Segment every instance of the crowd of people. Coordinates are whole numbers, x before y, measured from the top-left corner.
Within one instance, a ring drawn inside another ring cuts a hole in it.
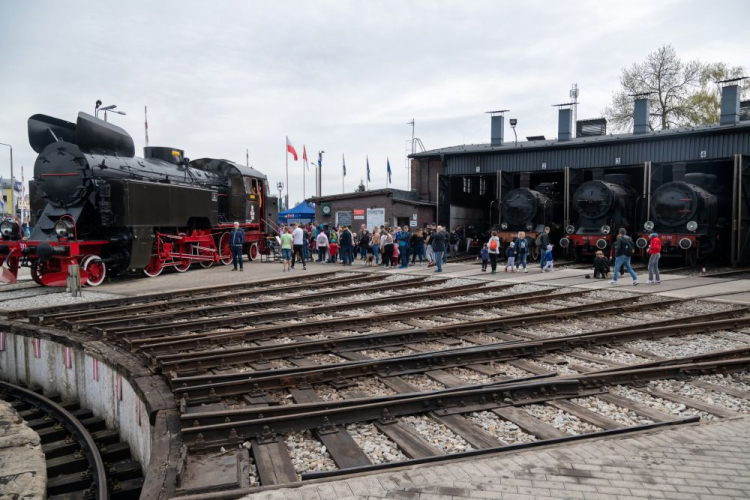
[[[534,245],[540,249],[539,258],[541,273],[554,272],[554,246],[550,239],[550,228],[546,226],[534,241],[522,230],[503,248],[498,232],[493,231],[486,242],[482,243],[475,235],[465,238],[463,228],[459,227],[453,230],[434,224],[420,228],[379,226],[369,230],[364,223],[356,233],[348,226],[329,227],[313,224],[294,224],[280,228],[279,240],[284,271],[292,271],[299,262],[305,270],[309,262],[331,264],[340,263],[345,266],[351,266],[358,258],[363,265],[406,268],[414,265],[436,267],[435,272],[440,272],[449,255],[456,256],[463,242],[467,252],[473,247],[479,248],[477,259],[481,260],[483,272],[497,273],[498,263],[505,257],[504,272],[509,273],[528,272],[529,256]],[[617,285],[619,275],[627,271],[633,279],[633,286],[638,284],[637,276],[631,265],[631,259],[635,252],[635,244],[624,228],[620,229],[608,258],[601,250],[596,252],[593,263],[595,279],[609,279],[610,271],[614,272],[610,284]],[[648,284],[660,284],[659,263],[661,243],[656,232],[649,234],[647,252],[649,258],[648,269],[649,275]],[[241,271],[241,251],[239,261]]]

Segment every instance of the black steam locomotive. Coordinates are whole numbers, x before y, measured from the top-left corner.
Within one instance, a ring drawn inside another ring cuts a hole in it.
[[[642,249],[647,246],[647,233],[651,230],[657,231],[662,242],[662,253],[666,255],[684,255],[687,264],[694,265],[698,258],[709,256],[716,251],[722,231],[727,228],[726,219],[719,214],[727,213],[728,197],[718,182],[716,175],[699,172],[676,174],[677,180],[663,184],[652,194],[649,220],[644,224],[644,228],[635,244]]]
[[[15,282],[19,267],[29,267],[34,280],[43,285],[64,286],[70,265],[80,265],[82,282],[95,287],[108,276],[126,270],[142,270],[148,276],[157,276],[168,266],[182,273],[195,263],[204,267],[232,261],[228,234],[236,220],[245,230],[244,249],[252,261],[263,251],[270,224],[277,218],[277,199],[269,195],[267,179],[261,172],[225,160],[205,159],[190,162],[178,148],[146,147],[143,158],[136,157],[133,139],[122,129],[85,113],[79,113],[76,124],[43,115],[33,115],[28,122],[29,144],[38,154],[30,187],[30,197],[35,218],[34,231],[28,241],[21,238],[18,221],[10,219],[0,223],[0,261],[3,281]]]
[[[607,174],[600,180],[593,180],[582,183],[572,196],[572,207],[578,215],[577,223],[569,225],[565,229],[567,236],[559,241],[562,248],[570,248],[575,257],[593,254],[597,249],[604,251],[611,247],[612,242],[618,229],[624,227],[631,233],[635,226],[636,216],[636,203],[638,199],[638,194],[631,184],[631,177],[626,174]]]
[[[550,226],[554,230],[557,226],[556,222],[562,212],[562,203],[561,196],[557,188],[557,184],[552,182],[539,183],[534,189],[523,187],[510,190],[503,198],[501,204],[501,220],[498,235],[504,247],[509,243],[522,231],[533,241],[543,231],[545,226]],[[539,249],[532,245],[532,257],[537,258],[539,254]]]

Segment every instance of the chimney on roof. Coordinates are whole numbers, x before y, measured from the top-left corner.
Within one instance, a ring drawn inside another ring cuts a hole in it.
[[[558,141],[569,141],[572,137],[572,126],[573,128],[572,115],[573,117],[572,109],[568,108],[559,108],[558,133]]]
[[[504,118],[503,114],[497,114],[491,116],[491,146],[502,146],[504,139]]]
[[[721,106],[720,125],[732,125],[739,122],[740,114],[740,94],[739,85],[734,84],[722,87],[721,98]]]
[[[633,116],[634,122],[633,134],[644,134],[650,131],[649,119],[650,113],[648,96],[635,99],[634,104],[634,112]]]

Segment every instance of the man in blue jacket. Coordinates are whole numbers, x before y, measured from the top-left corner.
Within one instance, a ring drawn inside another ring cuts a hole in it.
[[[239,261],[239,267],[240,271],[244,271],[243,264],[243,246],[245,239],[245,235],[243,229],[240,228],[238,222],[234,222],[234,227],[230,234],[230,240],[229,242],[232,254],[233,262],[233,271],[237,271]]]

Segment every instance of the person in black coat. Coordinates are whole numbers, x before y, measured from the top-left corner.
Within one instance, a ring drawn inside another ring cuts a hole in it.
[[[595,255],[594,264],[594,279],[605,279],[609,277],[610,267],[608,259],[606,258],[601,250],[598,250]]]
[[[239,222],[234,222],[230,235],[229,243],[232,253],[233,271],[237,271],[239,263],[239,270],[243,272],[243,245],[245,241],[245,235],[243,229],[239,227]]]
[[[339,241],[340,243],[341,254],[343,261],[343,265],[349,265],[351,264],[353,245],[353,240],[351,231],[345,227],[341,233]]]

